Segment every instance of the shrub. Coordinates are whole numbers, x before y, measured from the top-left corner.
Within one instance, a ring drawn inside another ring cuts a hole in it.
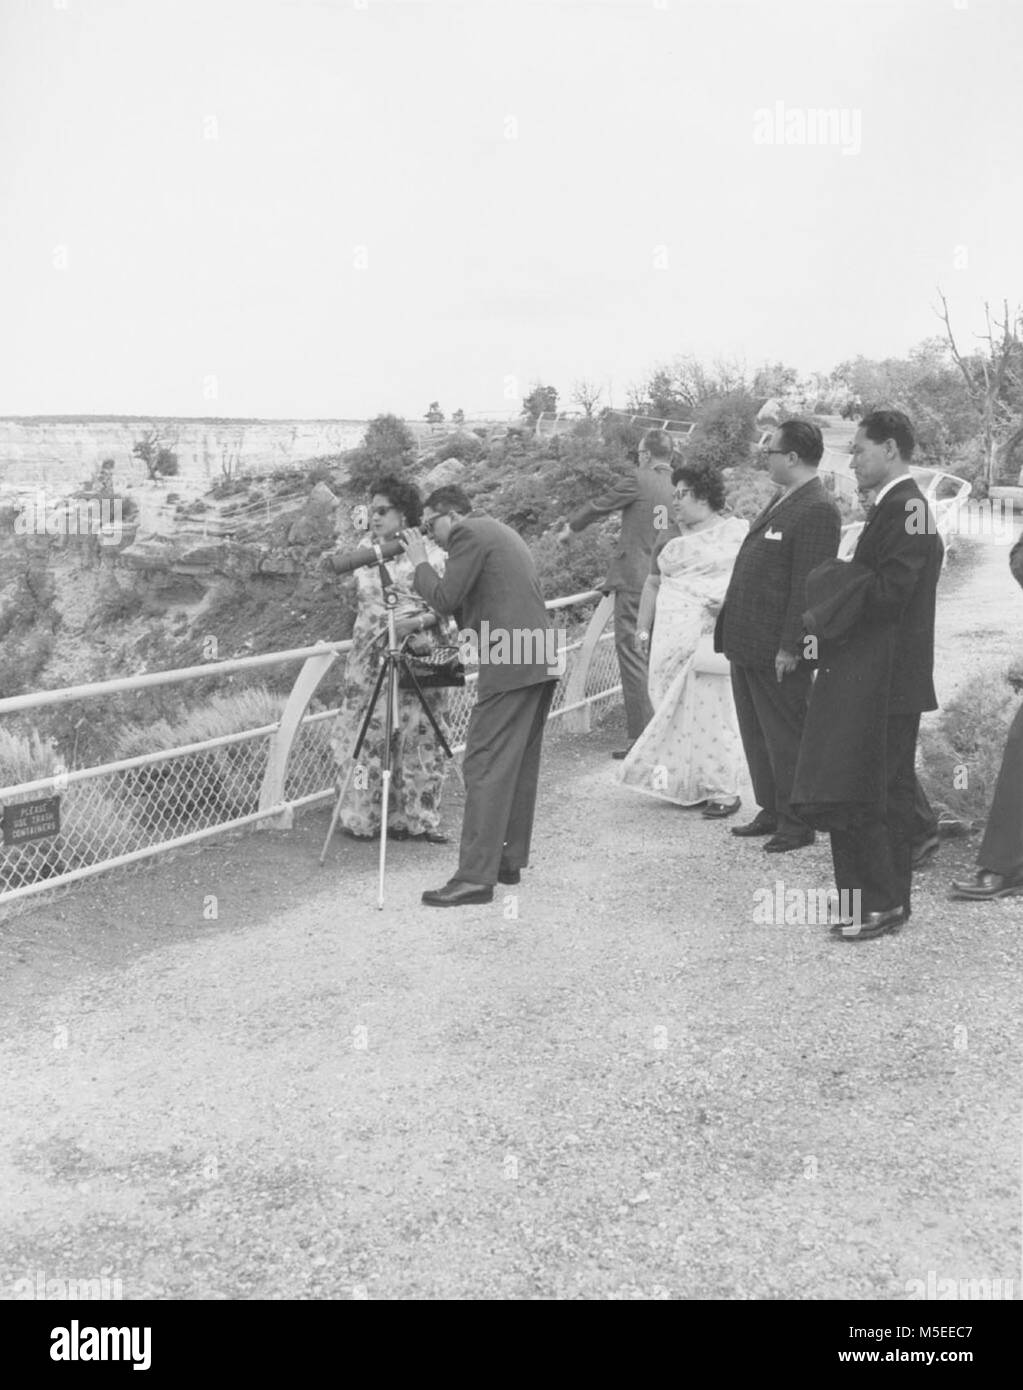
[[[1018,699],[1007,679],[1004,667],[986,671],[970,680],[941,710],[935,725],[921,730],[922,783],[936,809],[949,811],[964,820],[983,819],[987,814],[1001,762],[1009,725],[1018,706]]]
[[[553,534],[544,535],[533,541],[530,547],[535,561],[541,588],[546,599],[552,599],[567,594],[588,590],[605,577],[614,553],[618,529],[616,519],[599,526],[595,525],[573,537],[566,545],[558,542]]]
[[[766,472],[746,467],[731,470],[726,480],[726,508],[739,517],[752,521],[764,508],[777,489]]]
[[[737,390],[710,397],[698,409],[695,429],[685,447],[686,461],[709,463],[718,468],[741,465],[748,462],[756,432],[754,400],[746,391]]]
[[[485,444],[476,434],[464,432],[447,436],[436,447],[433,454],[433,462],[438,463],[450,458],[455,458],[464,463],[473,463],[480,459],[486,452]]]
[[[76,867],[94,863],[129,846],[131,824],[127,812],[116,798],[93,783],[85,782],[71,785],[61,793],[61,834],[53,839],[0,849],[0,880],[13,887],[52,877]],[[0,728],[0,784],[13,786],[54,776],[62,767],[56,746],[33,729],[21,734]]]
[[[382,414],[370,420],[361,446],[347,452],[343,457],[347,475],[347,486],[350,492],[362,494],[382,474],[389,474],[403,479],[411,477],[416,468],[418,449],[415,437],[402,419],[392,414]]]
[[[223,815],[243,815],[255,810],[266,761],[266,741],[258,738],[189,755],[187,761],[179,759],[139,768],[127,775],[136,817],[145,828],[182,830],[195,823],[209,823]],[[172,720],[163,718],[150,725],[126,729],[118,742],[116,758],[130,758],[160,750],[168,750],[279,722],[284,698],[258,686],[216,695]]]

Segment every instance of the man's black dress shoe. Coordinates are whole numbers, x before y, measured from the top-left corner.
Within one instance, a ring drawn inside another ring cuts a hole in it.
[[[633,744],[630,744],[627,748],[613,751],[611,754],[612,759],[617,760],[622,760],[626,759],[631,751]]]
[[[498,882],[502,884],[511,885],[516,885],[520,883],[521,877],[521,871],[517,868],[509,868],[501,867],[498,871]]]
[[[739,837],[753,837],[769,835],[775,835],[777,831],[777,822],[775,817],[762,811],[752,821],[746,825],[731,828],[730,834]]]
[[[906,920],[906,914],[902,906],[887,910],[868,913],[859,924],[851,919],[833,925],[830,930],[835,937],[847,940],[868,940],[892,932]]]
[[[424,904],[441,907],[453,907],[467,905],[488,903],[493,900],[493,886],[475,884],[453,879],[439,889],[424,891],[421,899]]]
[[[971,880],[952,882],[951,897],[970,900],[990,900],[1017,895],[1023,895],[1023,870],[1011,875],[1003,875],[984,869],[979,869]]]
[[[776,834],[764,844],[764,851],[770,853],[781,853],[800,849],[812,845],[815,838],[814,833],[811,831],[797,837]]]

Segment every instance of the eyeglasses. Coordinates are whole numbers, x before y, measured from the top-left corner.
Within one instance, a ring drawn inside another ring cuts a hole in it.
[[[434,529],[436,524],[439,519],[446,514],[439,513],[428,517],[423,517],[421,525],[423,530],[429,535],[433,535]]]
[[[762,451],[765,457],[773,455],[788,455],[792,450],[770,449],[766,449]]]
[[[674,493],[675,500],[680,501],[687,497],[692,495],[692,491],[689,487],[682,489],[676,489]]]
[[[371,514],[374,516],[379,516],[386,515],[389,511],[396,510],[391,503],[386,505],[373,507]]]

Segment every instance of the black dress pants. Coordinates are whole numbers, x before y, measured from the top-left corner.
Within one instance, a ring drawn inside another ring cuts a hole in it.
[[[1003,875],[1011,876],[1023,869],[1023,705],[1011,724],[978,857],[979,868]]]
[[[860,890],[859,909],[861,916],[902,906],[909,916],[912,878],[912,852],[916,797],[915,753],[920,717],[918,713],[888,716],[885,752],[885,795],[883,804],[870,810],[860,810],[849,828],[830,832],[835,879],[840,895]],[[852,909],[857,899],[851,896],[840,899]]]
[[[779,682],[773,665],[761,667],[731,665],[731,681],[740,733],[757,803],[765,812],[776,815],[778,834],[792,838],[801,838],[810,828],[792,809],[791,796],[799,750],[812,684],[811,669],[801,661],[799,666]]]
[[[557,681],[546,681],[517,689],[495,693],[480,699],[471,712],[462,767],[466,791],[459,864],[455,879],[478,884],[496,884],[499,867],[523,868],[528,862],[544,729]]]
[[[653,711],[648,691],[648,660],[635,649],[635,639],[640,597],[639,591],[619,590],[615,592],[614,617],[614,635],[617,659],[621,676],[628,737],[630,743],[638,739],[653,716]]]

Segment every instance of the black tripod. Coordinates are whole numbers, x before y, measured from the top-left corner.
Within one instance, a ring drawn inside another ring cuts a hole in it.
[[[383,909],[388,816],[393,744],[398,728],[398,704],[401,672],[407,674],[409,688],[414,692],[447,759],[453,759],[453,753],[418,682],[410,654],[397,640],[395,614],[398,595],[381,560],[380,565],[381,582],[387,611],[387,646],[381,651],[379,672],[352,753],[347,773],[338,795],[319,861],[323,865],[340,816],[341,808],[357,763],[381,691],[387,684],[383,743],[381,754],[382,782],[378,909]]]

